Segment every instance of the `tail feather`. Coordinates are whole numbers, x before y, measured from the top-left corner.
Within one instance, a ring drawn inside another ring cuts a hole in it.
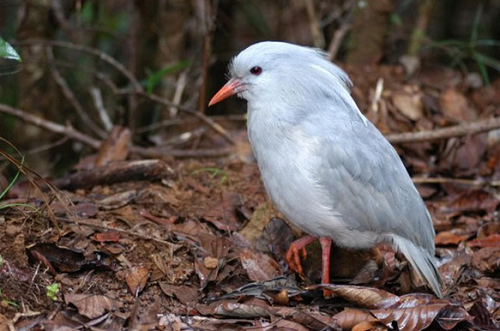
[[[434,258],[429,251],[422,247],[419,247],[409,240],[401,237],[392,238],[396,249],[402,253],[421,277],[427,282],[430,287],[439,298],[443,297],[441,290],[443,283],[440,275],[434,263]]]

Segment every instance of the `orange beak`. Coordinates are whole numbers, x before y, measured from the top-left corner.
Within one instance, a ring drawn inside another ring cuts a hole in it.
[[[238,79],[230,79],[213,97],[209,102],[209,106],[211,106],[233,95],[243,91],[245,90],[245,85]]]

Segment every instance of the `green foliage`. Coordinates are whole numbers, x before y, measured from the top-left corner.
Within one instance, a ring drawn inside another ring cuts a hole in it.
[[[46,293],[47,297],[54,301],[58,301],[57,294],[60,292],[59,285],[58,283],[54,283],[47,286],[46,287],[47,292]]]
[[[220,183],[223,184],[227,181],[228,181],[229,177],[227,172],[221,169],[212,167],[205,167],[200,169],[199,169],[192,172],[192,174],[197,174],[205,172],[211,173],[211,178],[213,179],[220,175],[221,177]]]
[[[0,202],[6,194],[11,188],[17,180],[21,172],[19,169],[16,173],[16,174],[9,184],[0,194]],[[0,203],[0,209],[2,209],[13,206],[11,205],[13,204],[4,204]],[[21,161],[21,166],[24,162],[24,156]]]
[[[1,202],[3,198],[16,182],[20,175],[20,174],[25,173],[24,164],[25,159],[17,148],[8,141],[1,137],[0,136],[0,140],[7,144],[21,156],[21,161],[19,161],[4,151],[4,150],[0,149],[0,155],[17,168],[17,172],[9,184],[0,194],[0,210],[10,207],[18,206],[30,208],[37,211],[37,208],[33,206],[28,204],[16,203],[12,203],[6,204]]]
[[[18,53],[15,50],[11,45],[1,38],[0,39],[0,58],[10,59],[15,60],[21,62],[22,60]]]
[[[172,74],[188,67],[191,65],[191,61],[187,60],[184,60],[165,67],[153,73],[148,74],[147,83],[146,89],[148,94],[151,94],[156,86],[162,81],[163,77],[167,75]]]
[[[484,82],[486,85],[490,85],[490,82],[487,67],[500,72],[500,61],[486,54],[481,50],[485,47],[500,47],[500,41],[488,39],[479,39],[479,30],[482,12],[482,7],[480,6],[477,11],[474,20],[470,37],[468,41],[452,40],[445,40],[437,42],[431,42],[430,46],[440,49],[447,53],[452,60],[451,65],[454,66],[459,66],[462,70],[467,70],[467,67],[465,63],[466,60],[473,60],[476,64]]]

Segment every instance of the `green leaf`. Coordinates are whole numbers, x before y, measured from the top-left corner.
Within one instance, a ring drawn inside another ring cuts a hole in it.
[[[19,55],[11,45],[1,38],[0,39],[0,58],[4,58],[9,59],[16,60],[20,62],[22,61],[21,57]]]
[[[60,292],[59,285],[58,283],[53,283],[53,284],[46,286],[47,293],[46,291],[47,298],[48,297],[54,301],[57,301],[57,294]]]
[[[180,61],[169,66],[167,66],[150,75],[149,76],[147,80],[147,87],[146,89],[148,94],[152,93],[154,88],[156,87],[158,83],[162,80],[164,76],[174,73],[183,69],[191,65],[191,61],[187,60],[183,60],[185,61]]]

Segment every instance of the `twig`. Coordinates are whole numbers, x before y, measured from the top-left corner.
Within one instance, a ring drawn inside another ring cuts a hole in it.
[[[95,149],[98,149],[102,142],[76,130],[70,126],[64,126],[41,118],[21,110],[0,103],[0,113],[5,113],[16,117],[23,121],[37,126],[49,131],[64,135],[69,138],[83,143]],[[192,150],[175,150],[163,148],[144,148],[136,146],[132,146],[129,150],[142,156],[155,157],[160,158],[169,155],[175,157],[218,157],[228,155],[232,150],[228,148],[218,149]]]
[[[182,96],[183,93],[186,86],[187,79],[187,75],[186,71],[182,71],[184,72],[181,72],[177,81],[176,88],[174,93],[173,100],[172,100],[174,104],[179,104],[181,100]],[[170,117],[172,117],[176,116],[178,111],[177,107],[172,107],[169,109]]]
[[[332,38],[332,40],[328,49],[328,55],[330,60],[334,60],[335,59],[340,48],[342,42],[344,38],[347,33],[351,28],[350,24],[344,23],[340,28],[336,30]]]
[[[455,178],[439,177],[435,178],[417,177],[411,178],[415,184],[445,184],[449,183],[453,184],[473,186],[483,187],[485,186],[496,187],[500,186],[500,180],[491,180],[491,181],[483,179],[467,179]]]
[[[112,57],[101,51],[97,49],[82,45],[80,45],[68,42],[60,41],[37,39],[31,39],[33,40],[17,41],[13,41],[12,44],[21,46],[37,44],[41,44],[51,46],[64,48],[79,51],[96,56],[101,60],[109,64],[115,68],[127,78],[133,86],[134,90],[139,91],[143,90],[142,86],[132,73],[128,70],[120,63]]]
[[[146,148],[137,146],[133,146],[129,149],[133,152],[143,156],[154,158],[160,158],[166,155],[182,158],[192,158],[219,157],[226,156],[230,154],[232,150],[231,148],[209,149],[185,150],[177,150],[169,149],[162,147],[158,147]]]
[[[316,12],[313,0],[306,0],[305,2],[308,16],[309,20],[309,24],[310,30],[312,37],[314,46],[318,48],[323,49],[325,45],[325,38],[321,30],[318,18]]]
[[[104,107],[101,91],[101,90],[95,87],[90,88],[90,93],[93,99],[94,103],[95,106],[100,118],[105,128],[108,133],[113,128],[113,124],[108,114],[108,113]]]
[[[83,220],[74,220],[63,218],[58,218],[58,220],[67,223],[75,224],[81,226],[85,226],[104,230],[109,231],[119,232],[120,233],[129,235],[140,239],[149,240],[165,245],[169,246],[173,245],[173,243],[160,239],[149,236],[144,235],[134,232],[130,230],[126,230],[114,227],[110,227],[92,222],[90,222]]]
[[[70,138],[75,140],[80,141],[90,146],[95,149],[98,149],[101,143],[101,142],[83,133],[76,130],[70,126],[64,126],[44,119],[26,112],[20,109],[17,109],[4,104],[0,104],[0,112],[2,112],[14,116],[27,123],[29,123],[45,129],[49,131],[57,133],[62,134]]]
[[[57,84],[61,89],[62,93],[75,109],[78,114],[87,127],[92,131],[102,138],[106,137],[106,133],[96,125],[88,115],[81,104],[76,98],[73,92],[68,85],[65,80],[60,73],[56,66],[54,62],[54,57],[52,47],[47,47],[46,50],[47,57],[49,61],[52,75]]]
[[[455,126],[426,131],[395,134],[387,135],[386,137],[392,144],[429,141],[443,139],[460,136],[470,135],[493,130],[500,128],[500,117],[495,117],[495,118],[457,125]]]
[[[54,148],[63,144],[68,141],[68,137],[67,136],[63,136],[63,137],[54,142],[43,145],[24,152],[25,155],[36,154],[43,152],[50,149]]]
[[[149,94],[143,91],[134,91],[139,95],[164,105],[167,107],[175,107],[184,112],[194,116],[198,118],[207,124],[215,131],[225,138],[230,144],[235,144],[235,142],[223,127],[219,124],[214,121],[204,114],[200,112],[196,111],[183,107],[180,105],[174,104],[168,100],[153,94]]]

